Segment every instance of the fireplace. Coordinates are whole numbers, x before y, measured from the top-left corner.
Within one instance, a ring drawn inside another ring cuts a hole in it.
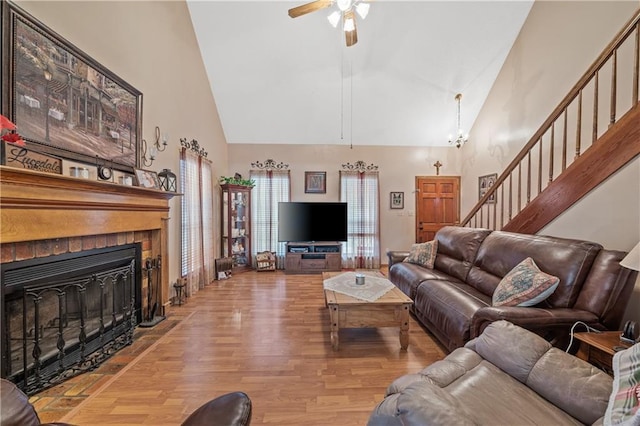
[[[2,272],[0,286],[0,332],[1,377],[10,378],[29,394],[92,367],[131,340],[134,327],[149,317],[151,311],[163,316],[170,301],[168,261],[168,242],[169,202],[176,194],[162,191],[0,166],[0,259]],[[147,259],[156,264],[152,274],[143,273]],[[153,307],[149,306],[149,291],[152,292]]]
[[[27,394],[38,392],[77,374],[94,368],[119,349],[131,343],[134,329],[141,319],[141,243],[83,251],[2,264],[2,290],[0,301],[3,311],[1,335],[2,347],[2,375],[15,383]]]

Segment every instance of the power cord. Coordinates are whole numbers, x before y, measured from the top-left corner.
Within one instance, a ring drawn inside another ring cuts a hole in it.
[[[570,330],[570,340],[567,349],[564,351],[568,353],[569,351],[572,346],[574,338],[574,331],[576,327],[576,326],[581,325],[585,327],[588,333],[589,332],[593,332],[598,333],[601,331],[587,325],[587,324],[581,321],[576,321],[573,325]]]

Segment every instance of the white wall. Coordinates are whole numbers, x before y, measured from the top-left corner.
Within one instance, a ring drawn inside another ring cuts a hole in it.
[[[168,168],[175,172],[179,171],[179,138],[196,139],[213,160],[215,173],[226,174],[227,146],[193,31],[186,3],[179,1],[142,1],[130,2],[112,1],[22,1],[17,4],[84,52],[143,93],[143,138],[152,142],[155,126],[170,134],[169,146],[148,169],[156,171]],[[175,196],[171,203],[169,230],[169,255],[170,283],[180,276],[180,198]]]
[[[594,193],[584,198],[543,229],[540,233],[548,235],[557,235],[569,238],[577,238],[600,242],[605,248],[626,251],[630,251],[640,240],[640,158],[636,158],[631,164],[614,175]],[[640,276],[639,276],[625,315],[625,320],[634,320],[640,322]]]
[[[462,184],[463,212],[468,211],[478,201],[473,191],[477,184],[478,176],[503,170],[542,123],[638,8],[637,1],[608,1],[604,2],[576,1],[558,2],[536,1],[470,133],[470,143],[463,147]],[[628,251],[640,240],[640,160],[636,160],[608,180],[539,233],[599,242],[607,248]],[[640,280],[638,281],[625,318],[640,321]]]

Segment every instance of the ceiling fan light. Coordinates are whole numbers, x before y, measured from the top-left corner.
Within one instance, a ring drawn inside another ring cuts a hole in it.
[[[341,14],[337,11],[332,12],[327,18],[332,26],[335,28],[336,28],[340,20],[341,16]]]
[[[362,19],[365,19],[368,14],[370,6],[368,3],[366,3],[360,2],[362,3],[358,3],[355,7],[356,11]]]
[[[355,24],[353,18],[349,18],[345,20],[343,29],[344,29],[345,32],[350,32],[355,30]]]
[[[340,11],[344,12],[350,9],[352,5],[352,1],[350,0],[337,0],[336,2],[338,7]]]

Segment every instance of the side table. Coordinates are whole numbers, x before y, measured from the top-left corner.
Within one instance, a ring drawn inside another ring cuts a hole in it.
[[[604,331],[602,332],[582,332],[574,333],[574,338],[580,342],[580,346],[576,355],[577,357],[586,361],[612,375],[612,361],[617,348],[623,348],[625,349],[631,346],[631,345],[620,340],[621,331]]]

